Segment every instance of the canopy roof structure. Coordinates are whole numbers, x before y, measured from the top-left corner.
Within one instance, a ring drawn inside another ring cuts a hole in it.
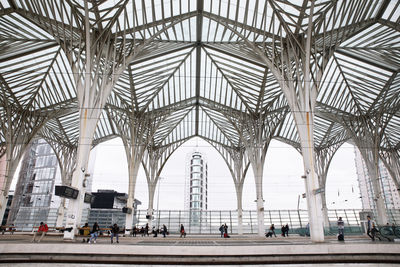
[[[275,138],[291,145],[304,154],[298,113],[312,111],[313,147],[317,153],[333,155],[338,146],[350,140],[360,147],[378,149],[381,156],[394,153],[399,159],[400,133],[400,97],[400,2],[396,0],[362,0],[356,1],[334,0],[148,0],[0,0],[0,115],[1,119],[0,144],[0,156],[10,152],[13,147],[27,143],[35,136],[41,136],[54,145],[76,149],[82,142],[82,121],[93,120],[96,126],[93,138],[88,144],[93,146],[115,137],[121,137],[127,147],[142,144],[148,153],[170,153],[191,137],[198,136],[209,142],[220,151],[241,151],[263,147],[265,153],[270,139]],[[235,160],[235,154],[229,153],[225,160]],[[250,160],[244,160],[244,175]]]
[[[181,1],[131,1],[89,1],[91,28],[99,31],[97,39],[110,35],[115,58],[121,57],[133,50],[139,50],[133,60],[129,62],[113,88],[98,124],[94,144],[118,135],[110,116],[127,112],[144,113],[153,112],[165,117],[153,137],[155,145],[162,146],[197,136],[225,146],[240,146],[240,137],[232,122],[236,116],[256,117],[264,113],[267,121],[277,119],[275,112],[286,113],[278,119],[285,121],[273,136],[298,147],[299,139],[285,97],[277,80],[252,46],[256,47],[279,64],[280,51],[291,34],[299,40],[307,35],[308,20],[311,1],[242,1]],[[349,138],[343,131],[343,118],[377,124],[385,129],[381,144],[382,149],[397,149],[399,145],[399,99],[397,95],[400,87],[400,36],[399,29],[400,7],[398,1],[363,1],[316,1],[313,16],[313,69],[325,65],[323,75],[319,81],[314,135],[317,146],[330,146]],[[84,47],[84,2],[71,0],[61,1],[43,1],[1,0],[0,23],[1,43],[0,58],[1,88],[1,117],[5,119],[4,106],[13,106],[18,114],[38,111],[49,118],[40,130],[41,134],[65,144],[76,144],[79,136],[77,98],[75,74],[69,62],[85,61],[85,55],[78,51]],[[80,58],[68,59],[69,54],[71,49]],[[0,139],[4,146],[6,141],[3,130]],[[54,110],[63,110],[54,117]]]

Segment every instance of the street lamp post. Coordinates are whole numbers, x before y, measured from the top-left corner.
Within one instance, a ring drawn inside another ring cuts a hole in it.
[[[157,204],[158,220],[158,229],[160,225],[160,217],[159,204],[160,190],[161,184],[161,180],[164,178],[160,177],[158,179],[158,189],[157,200]]]

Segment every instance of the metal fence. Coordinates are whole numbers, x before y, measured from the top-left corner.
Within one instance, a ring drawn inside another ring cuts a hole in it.
[[[179,210],[161,210],[155,211],[151,223],[153,227],[160,228],[164,223],[171,233],[178,233],[180,225],[183,224],[188,234],[219,234],[219,227],[223,224],[227,224],[230,235],[238,233],[238,220],[237,211],[228,210],[222,211],[204,211],[198,212],[195,217],[189,211]],[[271,224],[275,224],[276,232],[280,233],[281,226],[288,224],[290,229],[290,233],[297,233],[304,234],[308,223],[308,214],[307,210],[264,210],[264,217],[265,227],[268,228]],[[337,233],[337,227],[336,223],[339,217],[342,217],[345,223],[345,233],[360,233],[364,232],[362,219],[360,219],[360,212],[371,212],[366,210],[356,209],[344,209],[340,210],[329,210],[328,215],[330,222],[330,227],[326,227],[326,234]],[[46,210],[32,209],[20,213],[15,224],[18,230],[31,231],[33,226],[37,226],[40,221],[45,221],[50,226],[55,226],[57,209],[44,209]],[[123,228],[125,215],[118,209],[107,210],[96,209],[91,211],[85,210],[82,217],[82,225],[86,222],[90,223],[97,221],[105,227],[117,222]],[[243,234],[256,234],[258,229],[257,222],[257,212],[253,210],[244,210],[242,216]],[[134,219],[134,224],[139,227],[143,226],[148,222],[146,210],[137,210]],[[390,224],[400,225],[400,210],[388,210]]]
[[[178,233],[180,224],[183,224],[187,233],[192,234],[219,234],[219,227],[223,224],[227,224],[229,233],[234,234],[238,233],[238,220],[237,211],[201,211],[195,219],[191,218],[191,214],[189,211],[177,210],[161,210],[155,212],[153,216],[152,225],[159,229],[164,223],[171,233]],[[277,231],[275,232],[280,233],[281,226],[288,224],[291,233],[303,233],[302,229],[306,229],[308,222],[308,214],[307,210],[266,210],[264,213],[264,222],[267,229],[273,223]],[[345,232],[357,234],[364,232],[363,226],[363,222],[360,218],[360,212],[367,212],[366,210],[356,209],[344,209],[342,210],[329,210],[328,214],[330,226],[325,229],[327,234],[337,233],[337,221],[339,217],[342,217],[346,225]],[[242,216],[243,224],[243,234],[256,234],[258,229],[257,222],[257,211],[245,210]],[[147,210],[137,210],[136,225],[140,227],[144,225],[149,221],[146,218]],[[390,223],[400,224],[400,210],[388,210]]]

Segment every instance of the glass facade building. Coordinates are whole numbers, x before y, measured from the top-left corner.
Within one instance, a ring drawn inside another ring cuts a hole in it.
[[[374,199],[374,194],[371,182],[371,179],[368,173],[368,170],[366,165],[359,150],[355,147],[355,157],[356,167],[362,203],[362,208],[368,210],[376,210],[376,207]],[[392,178],[381,160],[379,163],[379,177],[380,185],[384,199],[385,205],[387,210],[400,209],[400,198],[399,193],[394,183]]]
[[[58,209],[61,203],[61,198],[54,195],[55,185],[61,185],[61,176],[56,155],[50,145],[44,139],[38,139],[33,141],[26,151],[21,163],[18,180],[15,189],[14,197],[10,209],[9,215],[7,221],[7,225],[14,224],[17,229],[29,231],[35,226],[39,225],[40,222],[45,222],[50,226],[55,226],[57,218]],[[85,207],[82,213],[82,221],[86,221],[87,219],[89,205],[85,204]],[[66,205],[68,207],[68,199]]]

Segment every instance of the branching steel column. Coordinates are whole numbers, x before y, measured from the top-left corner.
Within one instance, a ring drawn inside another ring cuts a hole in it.
[[[363,158],[368,170],[369,177],[372,187],[374,199],[374,209],[376,209],[375,219],[378,225],[386,225],[389,221],[385,205],[384,198],[381,186],[381,180],[379,168],[379,158],[378,149],[375,144],[370,141],[366,139],[362,140],[355,138],[354,140]]]
[[[267,122],[260,118],[250,120],[250,118],[242,118],[242,128],[241,132],[243,133],[241,138],[245,146],[246,150],[246,154],[252,167],[254,175],[255,180],[256,194],[257,216],[258,228],[258,235],[263,236],[265,231],[264,220],[264,204],[262,183],[263,181],[263,171],[267,149],[271,138],[265,131],[264,127]],[[266,133],[267,135],[265,139]]]
[[[148,185],[149,201],[147,213],[148,215],[153,216],[154,212],[154,199],[155,191],[156,187],[159,182],[161,172],[167,161],[174,151],[180,146],[182,142],[177,143],[169,145],[171,146],[158,147],[153,143],[147,146],[147,148],[144,154],[142,162],[145,172]],[[151,217],[147,220],[151,229],[152,226],[152,222]]]
[[[330,227],[329,221],[328,212],[326,201],[326,183],[328,170],[332,159],[334,155],[343,143],[342,141],[341,143],[333,145],[324,149],[315,149],[316,167],[318,175],[320,189],[320,193],[322,205],[323,219],[324,223],[324,227]]]
[[[400,161],[399,150],[396,150],[392,151],[380,151],[381,158],[392,178],[395,185],[399,193],[400,191]]]
[[[310,227],[310,235],[313,242],[324,242],[323,220],[319,181],[316,171],[314,148],[314,116],[316,97],[316,84],[311,88],[310,62],[311,58],[311,48],[313,21],[313,13],[314,1],[311,0],[311,4],[307,34],[300,42],[296,39],[297,37],[288,32],[290,38],[288,38],[282,52],[282,61],[286,67],[285,74],[282,78],[285,80],[281,85],[292,111],[300,139],[305,173],[304,172],[308,211]]]
[[[85,0],[85,8],[84,31],[81,37],[85,46],[85,51],[80,47],[78,53],[73,49],[65,51],[74,73],[75,82],[77,86],[77,92],[80,118],[79,125],[79,136],[77,152],[77,159],[76,168],[73,174],[71,185],[79,190],[78,199],[69,201],[67,221],[67,227],[72,227],[74,231],[68,232],[64,232],[64,239],[73,239],[76,232],[81,217],[84,194],[83,182],[85,178],[85,173],[87,169],[89,156],[97,123],[107,99],[115,83],[127,65],[135,55],[129,54],[128,56],[116,54],[113,45],[114,40],[111,32],[112,24],[108,25],[108,29],[104,29],[99,33],[98,29],[91,31],[90,19],[88,1]],[[85,65],[80,64],[83,57]],[[75,55],[78,59],[74,60]],[[103,37],[99,38],[98,34]],[[118,51],[122,53],[125,51]]]
[[[77,147],[73,146],[69,147],[64,146],[61,144],[54,144],[50,146],[52,146],[57,158],[61,172],[61,177],[62,185],[70,186],[72,181],[72,175],[76,167],[76,163]],[[65,225],[63,225],[64,215],[66,209],[65,205],[66,199],[62,197],[60,205],[57,211],[56,227],[61,227]],[[49,140],[48,143],[52,143]]]
[[[212,145],[220,154],[223,158],[228,167],[234,182],[235,186],[237,200],[238,222],[238,234],[241,235],[243,234],[243,210],[242,206],[243,186],[247,171],[250,165],[248,158],[245,153],[245,147],[228,147],[209,141]]]

